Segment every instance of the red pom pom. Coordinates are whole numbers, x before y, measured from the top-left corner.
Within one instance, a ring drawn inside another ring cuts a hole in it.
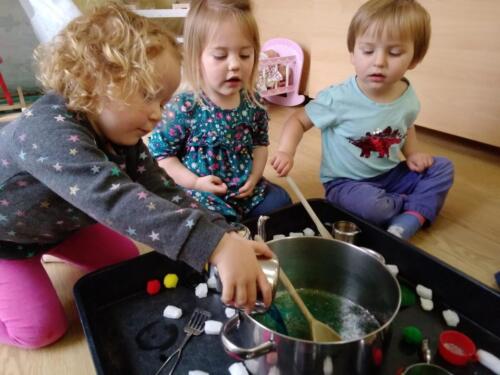
[[[377,347],[373,347],[372,350],[372,355],[373,361],[376,366],[380,366],[382,364],[383,358],[383,353],[381,349]]]
[[[157,294],[160,290],[161,288],[161,284],[159,280],[155,279],[147,281],[147,285],[146,290],[149,295],[153,295]]]

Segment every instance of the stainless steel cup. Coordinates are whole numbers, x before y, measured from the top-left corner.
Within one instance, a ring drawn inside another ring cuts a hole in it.
[[[333,224],[332,231],[334,238],[348,243],[353,243],[356,235],[362,231],[353,222],[347,221],[338,221]]]
[[[403,373],[403,375],[453,375],[443,368],[432,364],[424,363],[420,363],[409,366]]]
[[[277,257],[273,256],[272,258],[258,258],[258,261],[264,274],[272,289],[272,298],[274,299],[275,294],[278,287],[279,273],[280,266]],[[220,293],[222,293],[222,285],[217,267],[211,265],[209,272],[209,277],[215,277],[216,283],[216,290]],[[265,305],[259,292],[257,295],[257,300],[251,313],[263,313],[270,307]],[[245,225],[238,223],[231,224],[236,228],[237,233],[246,239],[251,239],[251,232]]]
[[[422,342],[421,353],[425,363],[418,363],[407,367],[403,373],[403,375],[454,375],[443,368],[436,365],[431,364],[431,357],[432,357],[428,339],[424,339]]]

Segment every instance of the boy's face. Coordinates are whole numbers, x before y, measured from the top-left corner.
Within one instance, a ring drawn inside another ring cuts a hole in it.
[[[162,108],[165,103],[169,100],[179,85],[180,79],[180,63],[166,50],[152,61],[153,68],[155,72],[161,72],[158,76],[162,84],[163,89],[151,100],[146,100],[141,93],[133,93],[127,99],[126,103],[114,100],[104,99],[103,109],[93,121],[94,128],[100,136],[115,144],[130,146],[135,145],[142,137],[151,132],[157,123],[161,120]],[[170,69],[164,69],[167,65]]]
[[[239,92],[241,88],[249,84],[254,63],[254,56],[255,52],[252,43],[243,33],[241,29],[235,21],[230,19],[225,21],[220,24],[209,39],[201,55],[201,64],[203,84],[203,89],[210,99],[220,106],[225,107],[231,107],[239,103]]]
[[[353,52],[351,54],[351,61],[355,68],[358,84],[363,91],[369,95],[377,97],[382,95],[391,94],[396,84],[400,82],[407,70],[415,67],[416,63],[412,63],[414,52],[413,40],[404,40],[388,37],[385,32],[379,37],[369,28],[365,33],[356,38]]]

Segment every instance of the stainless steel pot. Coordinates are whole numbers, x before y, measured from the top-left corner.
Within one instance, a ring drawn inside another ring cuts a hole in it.
[[[362,249],[347,243],[315,237],[282,238],[267,243],[277,255],[281,265],[296,288],[320,289],[344,297],[365,308],[378,320],[381,327],[363,337],[346,341],[323,343],[300,339],[281,334],[259,323],[253,316],[241,311],[224,324],[221,335],[224,348],[231,355],[241,360],[256,359],[257,374],[273,373],[275,366],[283,374],[345,374],[354,375],[376,374],[385,350],[384,344],[388,338],[390,325],[399,310],[401,299],[401,292],[397,281],[382,263]]]

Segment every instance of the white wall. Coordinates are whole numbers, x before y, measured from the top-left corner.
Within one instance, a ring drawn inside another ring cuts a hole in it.
[[[4,61],[0,66],[0,70],[12,95],[16,93],[16,87],[20,86],[27,91],[38,86],[34,75],[33,60],[32,56],[33,50],[38,43],[28,18],[24,12],[18,0],[0,0],[0,54]],[[0,97],[3,97],[0,91]]]

